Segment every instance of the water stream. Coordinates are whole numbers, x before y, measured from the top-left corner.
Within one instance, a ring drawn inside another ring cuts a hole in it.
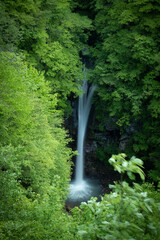
[[[82,185],[84,176],[84,143],[87,125],[90,112],[92,104],[91,102],[94,92],[95,88],[96,87],[92,85],[89,89],[87,81],[84,81],[83,84],[82,89],[84,92],[83,96],[79,97],[78,112],[78,132],[77,149],[79,154],[77,157],[76,161],[76,165],[75,184],[78,185]]]
[[[84,92],[82,96],[79,97],[78,110],[78,129],[77,144],[77,148],[79,155],[77,155],[76,164],[75,174],[75,178],[70,184],[70,190],[69,201],[72,202],[80,202],[89,200],[91,196],[96,196],[99,194],[100,190],[99,186],[96,180],[86,179],[84,175],[84,162],[85,164],[84,157],[84,144],[87,126],[88,121],[91,108],[92,104],[92,100],[95,89],[94,85],[89,86],[86,80],[85,82],[84,80],[82,88],[83,92]]]

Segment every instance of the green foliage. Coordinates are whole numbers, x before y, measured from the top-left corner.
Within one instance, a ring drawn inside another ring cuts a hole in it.
[[[109,187],[113,189],[110,194],[106,194],[99,203],[96,198],[92,198],[86,203],[81,203],[80,208],[74,208],[72,211],[74,220],[73,229],[72,231],[77,235],[77,239],[105,239],[112,240],[121,239],[119,240],[128,239],[138,240],[142,239],[146,240],[155,239],[159,239],[160,235],[160,216],[159,218],[160,210],[160,194],[159,190],[155,191],[154,187],[150,184],[146,184],[140,185],[134,182],[132,187],[126,182],[121,182],[120,184],[116,183]],[[126,171],[129,173],[139,173],[143,180],[144,178],[144,174],[140,168],[143,162],[139,159],[132,157],[130,161],[125,161],[126,155],[122,153],[118,155],[114,155],[108,160],[115,168],[118,172],[122,173]]]
[[[1,93],[0,104],[0,189],[0,238],[5,240],[10,239],[24,239],[28,240],[33,239],[75,239],[69,229],[71,218],[63,212],[63,208],[66,197],[68,193],[68,183],[70,180],[70,169],[71,165],[70,160],[73,154],[72,150],[67,147],[70,140],[66,132],[62,127],[63,121],[61,116],[65,113],[70,113],[71,109],[69,105],[68,97],[74,97],[78,95],[79,91],[78,87],[81,83],[82,79],[82,65],[79,54],[86,44],[88,37],[85,30],[91,29],[91,21],[85,16],[81,16],[77,13],[71,12],[70,1],[62,0],[58,1],[50,0],[45,1],[39,0],[16,1],[4,0],[0,5],[0,13],[1,17],[0,30],[0,47],[1,51],[0,56],[0,89]]]
[[[0,87],[1,91],[0,108],[1,119],[0,122],[0,176],[0,229],[1,239],[20,239],[23,235],[23,239],[50,239],[55,237],[62,240],[67,230],[67,216],[63,213],[62,208],[68,192],[68,182],[70,179],[70,159],[73,153],[67,146],[69,140],[64,130],[61,125],[62,121],[59,113],[56,109],[57,99],[56,95],[51,95],[51,89],[45,80],[43,74],[39,74],[36,69],[27,64],[16,54],[3,51],[0,55]]]
[[[111,240],[122,239],[131,239],[138,240],[143,239],[147,240],[152,239],[159,239],[160,235],[159,214],[160,208],[158,200],[160,196],[158,193],[158,199],[154,199],[153,195],[156,191],[152,190],[150,186],[135,184],[133,188],[132,188],[125,182],[122,183],[124,195],[121,199],[121,187],[117,184],[114,186],[115,188],[111,194],[107,194],[103,197],[101,202],[97,202],[96,198],[92,198],[88,203],[82,203],[78,212],[77,209],[73,209],[73,216],[78,223],[75,227],[75,231],[80,239],[107,239]],[[123,208],[121,203],[123,200]]]
[[[111,165],[107,163],[109,162],[105,159],[108,158],[109,158],[113,152],[118,153],[117,148],[117,146],[111,143],[109,146],[108,144],[106,148],[103,147],[103,143],[102,146],[98,146],[96,151],[96,155],[99,161],[104,162],[108,169],[110,166]]]
[[[141,168],[143,167],[143,162],[142,160],[137,158],[134,155],[128,162],[125,158],[127,157],[126,154],[122,153],[117,155],[111,155],[113,156],[109,159],[109,163],[112,165],[113,165],[115,171],[117,171],[122,174],[126,172],[127,172],[128,177],[133,180],[135,180],[135,177],[133,173],[135,173],[139,174],[142,180],[146,179],[144,173]]]
[[[57,1],[52,0],[46,1],[38,0],[36,1],[29,0],[25,1],[2,1],[0,11],[2,17],[2,21],[0,25],[0,33],[1,39],[0,46],[7,50],[11,48],[15,51],[24,51],[27,61],[31,63],[39,70],[45,72],[46,79],[50,81],[52,86],[52,93],[58,93],[57,100],[58,98],[58,103],[57,107],[70,113],[67,109],[69,105],[67,101],[71,93],[77,96],[78,92],[78,86],[82,80],[81,70],[82,68],[82,64],[80,60],[79,53],[84,47],[86,44],[88,37],[84,30],[91,29],[91,21],[85,16],[81,16],[77,13],[72,13],[70,9],[70,1],[63,1],[65,0]]]
[[[147,240],[160,238],[160,204],[159,188],[156,192],[152,185],[141,185],[134,183],[132,188],[125,182],[111,186],[113,192],[105,195],[100,203],[93,198],[87,204],[83,203],[80,208],[73,209],[73,216],[68,215],[64,212],[63,207],[68,191],[68,183],[70,179],[70,160],[73,154],[72,150],[67,147],[69,141],[68,136],[62,126],[63,122],[62,116],[64,112],[70,112],[68,101],[70,95],[77,96],[79,92],[78,87],[81,83],[81,74],[82,64],[78,53],[86,51],[89,37],[89,44],[93,44],[95,49],[89,48],[95,61],[95,68],[90,77],[97,85],[97,109],[101,130],[107,130],[108,116],[123,130],[134,121],[139,126],[130,142],[130,149],[138,153],[145,161],[145,165],[152,162],[156,168],[150,171],[150,175],[155,181],[159,180],[159,119],[159,98],[160,94],[159,75],[160,67],[159,63],[160,55],[159,43],[160,9],[159,2],[155,0],[150,2],[145,0],[118,1],[108,0],[79,1],[62,0],[58,1],[52,0],[20,1],[4,0],[0,5],[1,20],[0,25],[0,117],[0,239],[8,240],[12,239],[41,240],[62,239],[66,240],[79,239],[118,239]],[[122,174],[126,172],[132,180],[137,173],[144,181],[144,174],[142,170],[142,161],[134,156],[127,162],[125,154],[111,156],[110,161],[116,170]],[[89,18],[84,16],[88,9],[93,10],[87,13],[93,20],[96,13],[93,27]],[[101,159],[105,159],[102,147],[97,151]],[[93,39],[89,31],[95,34]]]
[[[160,87],[159,78],[160,72],[159,57],[160,47],[159,36],[160,2],[155,0],[151,1],[128,1],[122,0],[118,1],[112,0],[105,1],[101,0],[96,0],[95,5],[96,13],[94,23],[97,34],[98,33],[92,54],[95,61],[95,68],[90,78],[98,85],[96,104],[97,113],[101,123],[105,126],[104,120],[106,115],[116,119],[118,125],[120,130],[125,131],[134,121],[135,125],[135,133],[129,145],[128,151],[137,152],[141,158],[143,157],[148,171],[148,166],[154,164],[157,169],[157,158],[159,159],[159,141],[160,137],[158,127],[160,96]],[[158,169],[160,169],[159,164]]]
[[[0,6],[1,19],[0,26],[0,44],[1,48],[6,48],[6,44],[9,45],[8,47],[14,44],[15,46],[17,43],[18,39],[22,38],[21,37],[21,36],[18,23],[17,23],[9,16],[5,10],[4,4],[1,1]],[[13,49],[13,46],[12,47]]]
[[[80,84],[78,77],[82,79],[82,72],[79,66],[82,64],[79,61],[78,53],[76,51],[74,52],[69,49],[64,47],[58,42],[53,42],[55,43],[47,44],[43,52],[42,58],[41,62],[45,64],[46,71],[45,72],[46,78],[51,82],[52,90],[53,93],[58,93],[58,101],[59,99],[58,106],[59,106],[63,109],[64,109],[66,105],[67,98],[70,94],[72,90],[74,93],[76,97],[79,93],[78,85]]]

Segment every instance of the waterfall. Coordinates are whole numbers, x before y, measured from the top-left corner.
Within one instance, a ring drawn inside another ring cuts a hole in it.
[[[78,110],[78,131],[77,144],[77,148],[79,155],[77,156],[76,163],[76,167],[75,182],[78,186],[79,185],[83,182],[84,174],[84,143],[87,125],[90,112],[91,108],[91,102],[94,92],[95,88],[96,87],[92,85],[89,89],[87,81],[84,81],[83,84],[82,88],[83,92],[84,92],[82,96],[79,97]]]
[[[68,199],[68,204],[80,204],[80,202],[89,200],[91,196],[99,196],[100,192],[100,187],[97,181],[98,180],[85,179],[84,176],[84,144],[87,126],[88,121],[91,108],[92,104],[92,100],[95,89],[94,85],[89,86],[86,80],[84,80],[82,88],[83,94],[79,97],[78,108],[78,126],[77,147],[78,153],[76,161],[75,179],[70,183],[70,193]]]

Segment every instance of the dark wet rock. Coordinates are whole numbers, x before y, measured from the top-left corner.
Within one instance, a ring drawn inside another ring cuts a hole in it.
[[[119,144],[119,148],[121,151],[125,151],[128,141],[129,143],[130,135],[126,133],[124,134],[120,137]]]

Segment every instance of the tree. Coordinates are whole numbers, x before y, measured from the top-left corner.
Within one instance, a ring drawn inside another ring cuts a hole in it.
[[[62,210],[68,191],[68,182],[70,179],[70,159],[73,153],[67,146],[69,140],[65,131],[61,126],[62,120],[56,108],[57,100],[56,95],[50,95],[51,89],[45,80],[43,74],[39,74],[36,69],[23,61],[22,57],[13,53],[5,52],[0,53],[0,87],[1,91],[0,110],[1,117],[0,124],[0,146],[1,150],[0,163],[0,185],[1,196],[0,200],[1,204],[0,211],[0,233],[1,239],[20,239],[23,235],[23,239],[49,239],[56,234],[58,239],[63,239],[63,233],[68,230],[61,222],[68,221]]]
[[[159,108],[160,90],[159,75],[160,68],[159,61],[159,23],[156,24],[160,16],[160,6],[158,1],[127,1],[123,0],[119,1],[105,1],[97,0],[95,5],[97,12],[95,19],[95,24],[96,30],[99,35],[98,41],[93,51],[93,56],[95,59],[95,68],[92,77],[98,86],[98,102],[97,107],[100,119],[103,124],[103,116],[107,115],[115,119],[121,130],[125,131],[128,126],[135,126],[135,133],[130,143],[130,151],[138,153],[140,157],[146,156],[146,160],[151,166],[152,162],[156,163],[159,156],[158,144],[160,137],[158,128]],[[152,150],[152,145],[155,148]]]
[[[91,28],[91,21],[85,16],[81,16],[77,13],[72,13],[71,10],[70,1],[65,1],[63,0],[59,1],[49,0],[45,1],[39,0],[36,1],[28,0],[26,1],[4,1],[1,10],[3,18],[3,24],[5,27],[0,28],[3,41],[3,45],[10,44],[14,44],[18,51],[23,51],[23,55],[25,52],[26,60],[31,63],[40,71],[44,71],[46,79],[52,83],[52,92],[57,94],[58,103],[57,108],[64,109],[70,113],[71,109],[68,110],[69,106],[68,98],[71,94],[75,96],[79,94],[78,86],[81,85],[82,79],[82,63],[79,54],[86,44],[88,37],[84,30]],[[15,35],[13,37],[12,28],[10,32],[11,25],[16,29]]]

